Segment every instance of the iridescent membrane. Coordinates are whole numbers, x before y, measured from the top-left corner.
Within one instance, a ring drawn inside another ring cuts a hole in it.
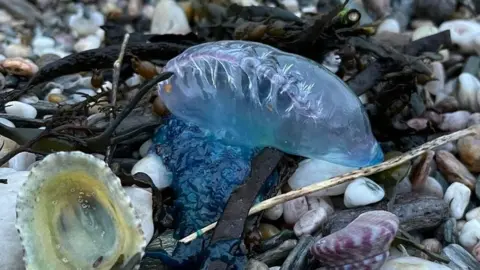
[[[369,120],[359,99],[342,80],[322,66],[304,57],[287,53],[263,44],[244,41],[220,41],[193,46],[180,55],[168,62],[164,69],[175,74],[169,79],[158,84],[159,95],[173,114],[180,118],[212,131],[212,135],[231,145],[247,146],[251,148],[271,146],[288,153],[316,159],[321,159],[351,167],[366,166],[382,162],[383,154],[371,131]]]

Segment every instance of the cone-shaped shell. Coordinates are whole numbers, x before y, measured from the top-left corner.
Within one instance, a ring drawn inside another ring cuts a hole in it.
[[[24,261],[27,269],[38,270],[69,269],[132,269],[137,268],[144,251],[146,243],[141,227],[141,222],[136,215],[130,199],[122,187],[120,181],[105,163],[91,155],[80,152],[59,152],[50,155],[33,167],[27,180],[18,194],[16,207],[17,215],[16,225],[25,251]]]

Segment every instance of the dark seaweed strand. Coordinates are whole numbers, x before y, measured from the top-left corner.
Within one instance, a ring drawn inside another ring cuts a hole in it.
[[[25,88],[30,88],[36,85],[53,79],[62,76],[91,70],[95,68],[98,69],[104,69],[111,68],[114,62],[117,58],[121,48],[121,45],[114,45],[105,48],[90,50],[70,55],[47,65],[40,70],[29,82]],[[132,54],[142,59],[159,59],[167,61],[182,53],[182,52],[189,47],[185,45],[177,45],[169,43],[135,43],[127,45],[125,58],[130,58]]]

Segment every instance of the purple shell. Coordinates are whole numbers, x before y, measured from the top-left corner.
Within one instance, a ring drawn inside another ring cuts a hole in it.
[[[329,269],[360,269],[371,270],[378,269],[382,266],[389,254],[389,248],[397,232],[399,225],[399,220],[397,216],[387,211],[372,211],[362,214],[343,229],[332,234],[322,238],[312,245],[310,252]]]

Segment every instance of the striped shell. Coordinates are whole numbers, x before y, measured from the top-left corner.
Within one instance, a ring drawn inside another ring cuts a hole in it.
[[[370,270],[379,269],[385,261],[389,254],[388,250],[395,236],[399,226],[399,220],[397,216],[387,211],[371,211],[362,214],[343,229],[320,239],[310,248],[310,252],[329,269],[359,269]]]
[[[49,155],[33,167],[27,179],[18,194],[16,208],[17,216],[16,225],[25,252],[24,261],[27,270],[79,269],[133,269],[138,268],[140,260],[144,253],[146,242],[141,226],[141,221],[136,215],[130,199],[122,187],[119,179],[102,160],[80,152],[60,152]]]

